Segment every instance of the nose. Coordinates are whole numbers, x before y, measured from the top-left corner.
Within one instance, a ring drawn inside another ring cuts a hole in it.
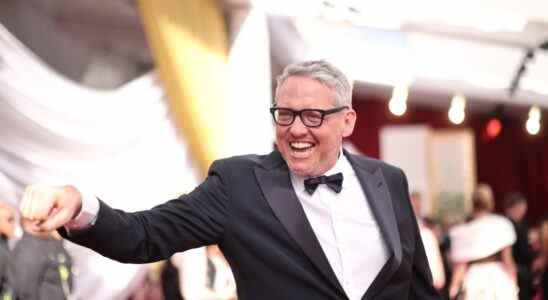
[[[308,129],[303,123],[300,116],[296,116],[294,121],[293,124],[290,125],[289,132],[294,136],[299,136],[306,135],[306,134],[308,131]]]

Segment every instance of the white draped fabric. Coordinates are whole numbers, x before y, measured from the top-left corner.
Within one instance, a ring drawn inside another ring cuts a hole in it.
[[[15,187],[11,180],[1,172],[0,173],[0,201],[2,202],[6,202],[12,205],[16,205],[17,203],[17,196],[16,192]]]
[[[84,87],[65,78],[50,68],[0,25],[0,170],[14,186],[18,197],[25,185],[37,182],[55,184],[72,183],[91,191],[114,207],[132,211],[148,208],[165,201],[191,189],[197,184],[197,172],[191,162],[184,141],[180,139],[171,121],[163,92],[154,73],[147,74],[113,90],[96,90]],[[69,249],[75,258],[76,282],[76,297],[80,299],[123,299],[141,266],[120,264],[102,257],[76,245],[70,245]]]

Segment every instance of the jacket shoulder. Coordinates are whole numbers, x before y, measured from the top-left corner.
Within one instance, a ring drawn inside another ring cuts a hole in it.
[[[349,154],[354,161],[372,171],[380,168],[383,174],[390,175],[400,175],[404,172],[399,167],[392,165],[381,160],[373,158],[368,156],[356,154]]]
[[[245,169],[252,169],[257,166],[263,165],[265,160],[269,155],[248,154],[242,155],[234,156],[217,160],[212,163],[210,170],[229,169],[234,169],[238,170]]]

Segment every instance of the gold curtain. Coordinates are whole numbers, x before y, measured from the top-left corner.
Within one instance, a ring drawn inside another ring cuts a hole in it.
[[[212,161],[218,158],[223,142],[223,107],[226,95],[228,43],[225,22],[217,0],[137,0],[149,45],[154,56],[157,69],[166,91],[178,127],[189,145],[192,156],[197,160],[200,170],[204,175]]]

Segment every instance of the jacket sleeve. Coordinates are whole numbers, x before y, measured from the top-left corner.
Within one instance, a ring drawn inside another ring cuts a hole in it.
[[[73,242],[91,249],[109,258],[126,263],[144,263],[156,261],[168,258],[174,253],[201,246],[219,243],[223,236],[229,219],[227,205],[228,199],[226,185],[220,172],[222,161],[218,161],[213,163],[204,182],[190,193],[145,211],[129,213],[111,208],[105,203],[101,201],[98,215],[94,224],[85,230],[67,235],[63,228],[58,229],[62,236]]]
[[[441,300],[441,296],[433,286],[433,281],[421,236],[416,218],[411,207],[409,196],[408,182],[404,173],[402,172],[402,177],[406,199],[410,207],[411,214],[413,214],[415,237],[415,250],[413,258],[412,269],[410,293],[409,299],[424,300],[428,300],[432,299]]]

